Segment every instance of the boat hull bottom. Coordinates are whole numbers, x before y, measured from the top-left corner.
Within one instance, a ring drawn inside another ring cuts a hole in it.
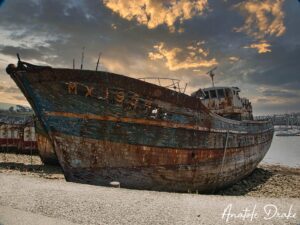
[[[262,159],[270,146],[270,141],[259,145],[235,149],[228,149],[224,159],[223,156],[224,151],[219,149],[211,150],[206,149],[200,150],[183,150],[131,145],[65,135],[63,134],[54,134],[53,138],[57,155],[64,172],[67,181],[96,185],[109,186],[111,181],[119,181],[121,187],[127,188],[177,192],[192,192],[211,193],[217,190],[231,185],[251,173]],[[191,154],[194,154],[194,158],[191,158]]]
[[[109,184],[113,181],[117,181],[120,183],[120,187],[124,188],[133,189],[145,190],[160,191],[172,192],[193,193],[213,193],[218,190],[230,186],[236,182],[244,177],[248,176],[255,168],[252,170],[247,172],[244,176],[230,182],[207,184],[194,184],[191,182],[180,182],[168,180],[161,174],[160,180],[153,177],[153,173],[159,170],[156,168],[142,168],[144,169],[136,168],[127,169],[121,168],[102,168],[94,171],[88,169],[82,168],[80,169],[74,169],[65,171],[65,177],[68,182],[71,182],[87,184],[103,186],[112,186]],[[161,173],[180,173],[182,174],[191,172],[189,170],[183,171],[180,169],[172,169],[172,171],[164,168],[160,168],[159,171]]]

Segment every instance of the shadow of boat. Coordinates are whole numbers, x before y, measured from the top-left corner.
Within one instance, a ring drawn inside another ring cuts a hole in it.
[[[272,171],[261,168],[256,168],[250,175],[231,186],[221,190],[217,191],[215,194],[219,195],[234,196],[242,196],[252,191],[258,190],[260,186],[268,181],[271,177],[275,175],[276,174]]]
[[[27,164],[16,162],[0,162],[0,169],[9,170],[13,170],[21,172],[28,172],[36,174],[42,177],[45,177],[49,178],[49,176],[54,175],[61,175],[61,178],[63,178],[63,172],[60,166],[46,165],[41,164],[35,165],[37,164],[30,165],[32,164]]]

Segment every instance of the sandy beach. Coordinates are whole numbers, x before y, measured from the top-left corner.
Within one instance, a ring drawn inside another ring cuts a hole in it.
[[[42,164],[38,156],[8,154],[0,153],[0,224],[41,224],[40,221],[46,221],[46,224],[150,224],[274,224],[299,224],[300,220],[300,192],[299,188],[300,180],[300,169],[284,167],[275,165],[260,165],[249,177],[226,189],[218,192],[214,195],[204,195],[193,193],[180,194],[176,193],[131,190],[127,189],[96,186],[66,182],[59,166],[46,166]],[[236,215],[241,215],[237,218],[232,218]]]

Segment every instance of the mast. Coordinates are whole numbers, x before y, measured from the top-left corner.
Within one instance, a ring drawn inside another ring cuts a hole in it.
[[[212,69],[205,74],[209,75],[211,77],[212,85],[212,87],[215,87],[214,82],[214,75],[215,77],[214,71],[218,68],[216,67]]]
[[[82,70],[83,69],[84,55],[85,47],[83,47],[82,52],[81,65],[80,69]]]
[[[100,58],[102,54],[100,51],[98,58],[96,66],[96,71],[98,71],[99,61],[100,63]]]

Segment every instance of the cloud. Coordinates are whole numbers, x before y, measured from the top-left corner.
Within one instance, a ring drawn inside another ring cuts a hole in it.
[[[271,52],[271,48],[270,50],[271,45],[272,44],[270,44],[266,41],[261,41],[258,43],[254,43],[248,46],[243,47],[246,48],[248,48],[257,49],[258,53],[262,54],[265,53]]]
[[[149,52],[148,56],[152,60],[165,59],[165,64],[169,70],[174,71],[182,69],[193,69],[214,66],[218,64],[217,60],[215,58],[209,59],[205,59],[209,54],[208,50],[205,50],[202,46],[205,42],[199,42],[195,45],[191,45],[185,48],[181,48],[177,47],[173,48],[166,48],[164,43],[162,42],[154,46],[155,52]]]
[[[0,45],[0,51],[2,54],[11,56],[16,57],[16,53],[20,53],[21,57],[27,59],[31,60],[32,59],[38,59],[43,57],[44,56],[44,52],[48,49],[42,46],[38,46],[31,48],[26,47],[22,47],[8,46]]]
[[[234,63],[240,60],[240,58],[235,56],[232,56],[228,58],[228,59],[230,63]]]
[[[299,94],[295,93],[297,92],[286,90],[273,90],[272,87],[266,87],[268,88],[263,87],[265,88],[258,88],[258,94],[260,94],[260,96],[257,96],[253,98],[253,102],[256,103],[276,104],[285,104],[289,102],[291,103],[294,102],[299,102]]]
[[[19,88],[11,86],[5,86],[0,84],[0,92],[13,93],[20,93],[20,92]]]
[[[114,31],[115,30],[117,29],[117,25],[113,23],[112,25],[111,23],[111,27]]]
[[[300,45],[296,46],[293,46],[293,49],[286,48],[286,45],[276,45],[273,50],[271,54],[267,54],[264,56],[259,55],[255,58],[251,59],[251,62],[248,62],[248,68],[254,68],[245,78],[245,82],[257,85],[271,86],[275,89],[284,90],[300,90],[300,81],[299,76],[300,66],[299,61],[300,49]]]
[[[299,111],[299,105],[298,107],[299,102],[299,98],[289,98],[274,96],[262,96],[254,98],[253,97],[252,102],[253,104],[259,107],[265,108],[265,109],[271,106],[279,107],[283,109],[286,107],[285,110],[288,109],[293,109],[291,108],[297,109],[297,107]]]
[[[26,99],[22,94],[18,94],[18,95],[10,93],[5,93],[1,92],[0,95],[1,95],[0,102],[3,103],[8,103],[15,104],[26,105],[28,106],[29,104]]]
[[[26,101],[26,98],[22,95],[15,95],[17,96],[13,96],[13,98],[19,101]]]
[[[249,1],[244,1],[235,5],[234,8],[240,11],[245,18],[244,25],[238,28],[233,28],[237,32],[242,32],[253,38],[260,43],[250,44],[252,45],[244,47],[249,48],[257,49],[259,53],[264,53],[271,52],[271,44],[267,43],[266,39],[273,36],[276,37],[282,36],[285,33],[286,29],[284,22],[285,15],[283,9],[283,4],[285,0],[247,0]]]
[[[275,36],[277,37],[283,35],[285,32],[286,28],[284,24],[284,13],[282,9],[284,0],[247,0],[249,1],[244,1],[234,6],[237,9],[245,16],[245,22],[243,26],[234,30],[238,32],[243,32],[252,37],[259,39],[263,39],[267,36]]]
[[[299,100],[300,94],[300,93],[294,92],[296,91],[285,90],[281,90],[265,89],[267,90],[263,90],[261,93],[265,96],[269,97],[270,96],[275,97],[286,98],[290,99],[291,98],[298,98]]]
[[[13,85],[13,86],[6,84],[6,82],[1,82],[0,85],[0,101],[2,102],[19,104],[23,104],[28,105],[28,103],[23,95],[17,86]]]
[[[176,31],[175,24],[178,20],[181,23],[186,20],[190,19],[195,16],[203,14],[204,10],[208,8],[208,0],[194,0],[190,1],[182,0],[163,0],[165,1],[155,0],[103,0],[104,5],[108,8],[117,13],[123,18],[130,21],[135,19],[139,24],[146,25],[150,29],[155,28],[160,25],[165,24],[167,25],[170,31]],[[180,29],[178,30],[181,32],[184,30]]]
[[[95,70],[96,63],[99,51],[103,52],[101,59],[101,70],[105,69],[109,71],[133,77],[151,77],[158,73],[160,77],[171,77],[188,82],[187,90],[188,94],[197,89],[212,85],[208,76],[200,76],[210,68],[189,68],[170,71],[166,57],[162,54],[152,55],[157,60],[149,60],[148,52],[159,53],[157,49],[153,48],[154,43],[165,43],[163,50],[169,51],[175,48],[181,49],[175,57],[181,68],[187,57],[197,54],[203,60],[217,59],[219,69],[216,73],[216,84],[224,86],[231,85],[239,86],[246,96],[260,96],[268,99],[279,98],[266,96],[256,90],[263,85],[275,90],[290,90],[299,91],[300,87],[299,73],[300,69],[299,59],[300,53],[299,39],[300,35],[299,3],[295,1],[285,1],[283,5],[284,15],[284,24],[288,32],[278,38],[274,35],[266,34],[265,38],[257,39],[253,36],[246,37],[245,31],[232,32],[233,27],[239,28],[245,24],[245,19],[249,16],[248,12],[239,10],[243,16],[237,11],[227,10],[237,3],[254,2],[272,2],[264,0],[255,1],[251,0],[232,0],[227,2],[210,0],[203,11],[193,11],[192,19],[182,20],[178,17],[170,28],[166,21],[156,16],[152,13],[146,14],[149,10],[145,8],[143,13],[147,15],[147,21],[140,24],[132,13],[132,9],[128,8],[133,17],[129,20],[97,1],[58,0],[46,1],[29,0],[27,1],[6,1],[1,9],[0,30],[0,49],[6,46],[5,53],[0,54],[0,58],[6,61],[0,61],[0,83],[7,80],[7,86],[13,86],[13,82],[5,72],[7,64],[16,62],[15,52],[19,52],[23,60],[36,64],[48,64],[54,67],[72,67],[72,59],[75,58],[77,69],[80,63],[82,46],[86,47],[84,69]],[[246,49],[242,47],[260,43],[263,39],[272,45],[272,52],[267,54],[257,54],[257,48]],[[289,100],[288,104],[278,103],[278,108],[267,108],[265,104],[254,105],[256,113],[263,110],[271,111],[293,107],[300,107],[300,102],[291,104]],[[21,103],[16,100],[13,93],[0,92],[0,101]],[[206,44],[201,46],[204,55],[192,49],[197,46],[194,40],[205,40]],[[166,12],[170,14],[169,6],[164,3],[171,1],[161,0],[158,5],[163,3]],[[148,24],[157,19],[156,29],[148,29]],[[269,25],[274,19],[272,13],[266,12]],[[229,56],[241,58],[237,63],[231,63]],[[258,28],[255,22],[250,28]],[[176,33],[168,32],[175,27]],[[131,1],[123,2],[128,5],[132,5]],[[170,66],[176,67],[176,63],[170,63]],[[185,32],[178,34],[180,29]],[[113,28],[112,24],[116,25],[117,29]],[[176,4],[183,1],[176,0]],[[186,43],[195,43],[190,45]]]

